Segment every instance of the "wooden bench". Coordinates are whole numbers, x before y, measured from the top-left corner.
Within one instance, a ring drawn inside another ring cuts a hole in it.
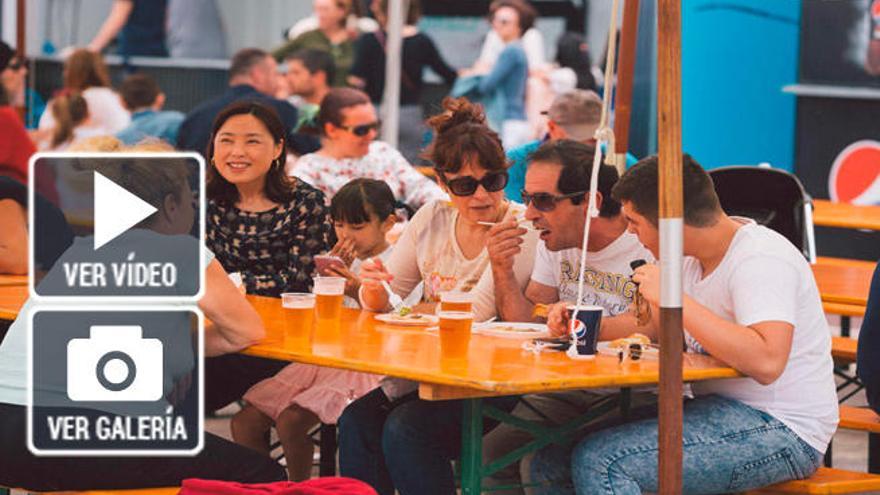
[[[847,494],[870,493],[880,491],[880,475],[855,472],[831,468],[821,467],[810,477],[803,480],[797,480],[781,483],[757,490],[747,492],[747,494],[756,495],[793,494]]]
[[[849,364],[855,362],[857,357],[857,352],[858,342],[856,339],[845,337],[834,336],[832,339],[832,356],[837,363],[844,364]]]
[[[840,418],[839,425],[840,429],[868,432],[868,457],[867,459],[868,471],[872,473],[880,473],[880,417],[871,409],[864,407],[857,407],[841,405],[839,409]]]

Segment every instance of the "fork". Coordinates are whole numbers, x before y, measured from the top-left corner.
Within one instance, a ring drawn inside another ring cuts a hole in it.
[[[398,312],[404,305],[402,298],[391,290],[391,288],[387,281],[382,280],[381,283],[383,287],[386,291],[388,295],[389,299],[389,303],[392,307],[392,312]]]

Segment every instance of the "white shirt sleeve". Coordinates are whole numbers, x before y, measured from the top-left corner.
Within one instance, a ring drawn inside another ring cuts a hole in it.
[[[534,267],[531,275],[531,279],[538,283],[551,287],[559,288],[559,255],[551,253],[546,247],[544,243],[540,242],[537,246],[536,253],[534,259]]]
[[[737,324],[747,326],[766,321],[782,321],[795,325],[796,321],[797,296],[800,283],[798,270],[787,261],[777,257],[754,255],[746,258],[738,263],[731,276],[729,288],[733,313]]]

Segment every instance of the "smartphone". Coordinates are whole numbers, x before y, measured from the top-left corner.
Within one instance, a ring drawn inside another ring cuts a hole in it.
[[[347,267],[343,260],[337,256],[327,255],[315,255],[315,261],[317,272],[322,275],[328,274],[331,268],[338,268],[342,269]]]

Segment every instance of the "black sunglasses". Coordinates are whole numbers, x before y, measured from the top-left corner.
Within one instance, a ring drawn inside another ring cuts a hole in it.
[[[379,122],[374,122],[355,126],[339,126],[340,128],[352,133],[357,136],[362,137],[366,136],[369,132],[374,130],[378,131],[380,124]]]
[[[457,196],[469,196],[474,194],[480,184],[488,192],[496,192],[504,189],[508,182],[508,174],[505,170],[501,172],[494,172],[485,174],[482,178],[478,180],[470,175],[449,180],[443,177],[445,183],[453,194]]]
[[[532,202],[538,211],[549,212],[554,210],[557,203],[566,199],[576,198],[585,194],[585,191],[581,191],[559,195],[554,195],[545,192],[541,192],[530,194],[522,189],[521,194],[523,200],[523,204],[528,207]]]
[[[24,66],[26,66],[28,62],[26,58],[19,58],[17,57],[12,59],[9,63],[7,67],[12,70],[17,70]]]

